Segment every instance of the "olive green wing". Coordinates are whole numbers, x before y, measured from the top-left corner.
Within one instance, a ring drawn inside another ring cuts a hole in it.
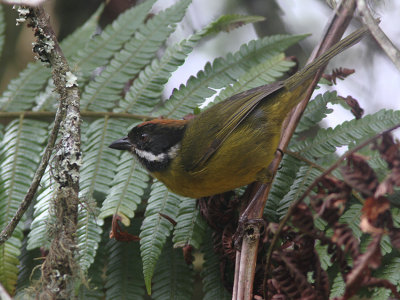
[[[207,162],[212,156],[223,144],[234,131],[258,105],[263,100],[267,101],[268,96],[269,96],[283,87],[283,82],[279,81],[274,83],[254,88],[235,95],[223,101],[221,104],[230,105],[240,104],[238,107],[233,113],[223,124],[220,130],[215,134],[215,138],[212,140],[198,160],[192,162],[188,171],[195,172],[200,171],[205,166]]]

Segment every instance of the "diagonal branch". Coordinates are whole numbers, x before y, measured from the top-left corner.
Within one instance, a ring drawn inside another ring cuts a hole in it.
[[[63,112],[60,106],[56,113],[53,127],[50,133],[46,147],[38,167],[34,175],[33,180],[26,194],[14,216],[4,229],[0,232],[0,245],[7,241],[11,236],[22,217],[30,205],[36,193],[51,156],[59,130],[61,122],[63,118]]]
[[[237,255],[236,265],[240,265],[234,270],[238,270],[239,275],[235,274],[235,279],[233,295],[233,299],[252,299],[252,293],[255,270],[255,264],[257,257],[257,252],[259,239],[254,240],[254,236],[247,237],[245,233],[243,239],[241,255]],[[328,24],[324,35],[319,44],[315,49],[309,59],[309,63],[340,40],[344,32],[348,26],[353,16],[355,9],[355,0],[344,0],[338,7],[334,15]],[[314,77],[313,81],[306,93],[305,98],[294,110],[287,118],[283,126],[284,130],[282,133],[279,149],[285,151],[306,106],[323,72],[322,68]],[[261,218],[271,186],[271,184],[259,184],[256,188],[260,189],[257,194],[261,195],[258,199],[256,204],[249,210],[248,219],[257,219]],[[275,159],[270,165],[271,173],[275,176],[282,157],[281,152],[277,152]],[[266,276],[264,279],[264,287],[266,282]],[[246,264],[241,263],[246,261]]]

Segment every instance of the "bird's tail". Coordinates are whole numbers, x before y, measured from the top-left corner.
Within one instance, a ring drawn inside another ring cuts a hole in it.
[[[355,31],[337,43],[302,69],[284,81],[284,85],[288,90],[292,90],[296,88],[312,77],[319,69],[323,67],[334,57],[343,51],[357,43],[368,33],[368,28],[365,26]]]

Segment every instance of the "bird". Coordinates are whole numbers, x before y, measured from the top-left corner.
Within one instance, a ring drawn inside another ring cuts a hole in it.
[[[111,143],[109,147],[113,149],[130,151],[151,175],[162,182],[174,193],[191,198],[200,198],[223,193],[256,181],[269,182],[272,177],[268,168],[274,157],[279,143],[283,121],[292,109],[300,102],[313,79],[313,75],[327,64],[331,58],[358,42],[368,31],[364,26],[340,41],[301,70],[284,80],[261,86],[239,93],[216,104],[190,119],[177,120],[160,118],[144,122],[132,128],[127,135]]]

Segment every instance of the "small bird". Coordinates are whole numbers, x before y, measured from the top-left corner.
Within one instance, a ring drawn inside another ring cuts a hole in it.
[[[367,28],[361,28],[341,41],[304,68],[285,80],[254,88],[235,95],[213,106],[189,120],[156,119],[144,122],[131,129],[127,136],[113,142],[109,147],[120,150],[127,150],[132,153],[149,172],[153,176],[161,181],[173,192],[187,197],[198,198],[222,193],[248,184],[255,181],[267,182],[271,180],[271,175],[268,168],[273,159],[278,146],[283,121],[287,115],[303,98],[304,94],[312,80],[312,76],[321,68],[325,66],[331,58],[359,41],[367,32]]]

